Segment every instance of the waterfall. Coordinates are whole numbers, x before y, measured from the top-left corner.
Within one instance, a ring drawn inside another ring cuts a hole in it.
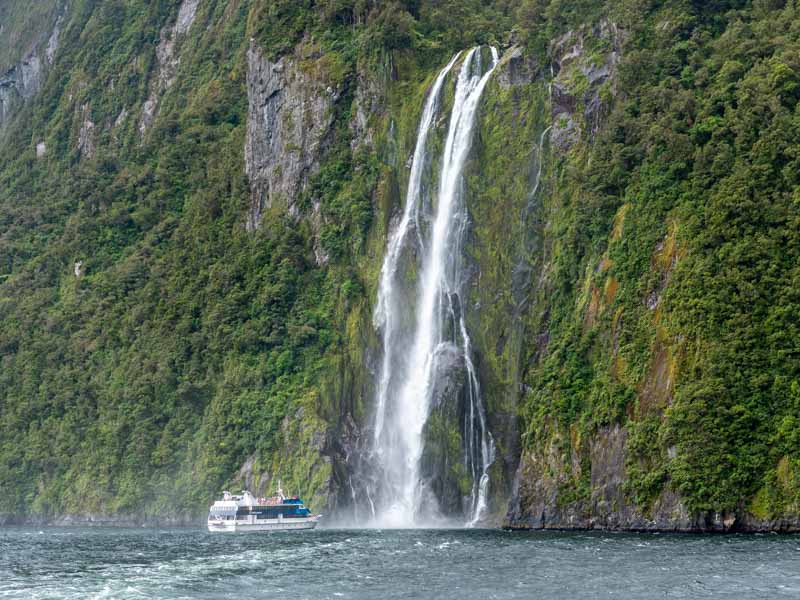
[[[468,51],[459,70],[435,194],[435,215],[422,215],[424,198],[434,191],[425,189],[422,175],[431,162],[427,140],[436,120],[445,81],[461,54],[455,55],[437,77],[426,100],[419,126],[403,214],[389,240],[380,278],[374,323],[381,336],[383,354],[377,389],[372,444],[377,483],[368,494],[371,504],[375,495],[375,523],[382,526],[415,526],[436,512],[436,499],[426,490],[420,471],[424,447],[424,428],[429,417],[435,384],[448,357],[459,356],[464,365],[466,401],[462,433],[463,465],[473,484],[464,510],[468,525],[476,525],[486,508],[489,483],[488,470],[494,459],[494,445],[487,424],[462,305],[465,284],[461,254],[469,220],[463,198],[463,170],[471,148],[479,100],[498,61],[497,49],[491,47],[492,65],[483,73],[480,48]],[[418,273],[412,290],[399,278],[402,256],[410,244],[415,244]],[[426,232],[422,230],[421,216],[426,217]],[[409,300],[414,299],[412,315]]]
[[[377,303],[373,319],[375,327],[382,333],[383,356],[377,397],[375,423],[373,435],[375,448],[380,452],[380,442],[382,438],[389,387],[393,372],[392,367],[395,361],[396,346],[394,342],[397,336],[399,323],[398,314],[400,310],[397,295],[396,277],[400,256],[412,224],[419,228],[419,208],[423,170],[427,159],[426,148],[430,129],[437,112],[441,90],[447,76],[460,55],[456,54],[438,75],[427,97],[418,129],[417,139],[412,163],[403,215],[396,229],[390,236],[386,255],[382,266]]]

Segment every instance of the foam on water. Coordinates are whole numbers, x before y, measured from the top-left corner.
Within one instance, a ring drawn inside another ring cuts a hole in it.
[[[66,536],[61,528],[46,529],[43,535],[21,528],[0,528],[0,598],[70,600],[90,598],[141,599],[265,598],[279,596],[312,600],[335,597],[364,600],[401,598],[436,599],[464,596],[500,599],[631,598],[646,600],[669,598],[699,599],[724,597],[758,599],[796,598],[800,585],[800,548],[791,536],[700,536],[574,533],[524,533],[481,530],[321,530],[264,534],[210,534],[202,530],[177,530],[162,534],[155,530],[74,528]]]

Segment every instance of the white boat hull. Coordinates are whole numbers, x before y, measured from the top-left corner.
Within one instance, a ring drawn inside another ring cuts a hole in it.
[[[293,530],[314,529],[319,521],[319,516],[305,518],[269,519],[252,519],[252,518],[233,520],[208,520],[208,530],[212,532],[239,532],[285,530]]]

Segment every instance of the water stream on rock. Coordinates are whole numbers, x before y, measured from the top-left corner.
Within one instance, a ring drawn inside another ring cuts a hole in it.
[[[463,469],[472,482],[469,496],[464,498],[463,514],[467,525],[477,525],[486,509],[489,484],[488,470],[494,459],[494,443],[488,428],[463,309],[465,273],[461,248],[468,228],[468,216],[463,196],[464,187],[463,172],[471,147],[480,98],[498,61],[497,49],[491,48],[491,64],[484,72],[480,47],[467,51],[458,74],[445,143],[436,180],[439,184],[435,191],[426,189],[423,174],[432,163],[428,141],[440,108],[443,87],[460,54],[455,56],[438,75],[429,93],[421,117],[403,214],[390,238],[381,273],[374,323],[381,336],[383,354],[377,389],[372,444],[372,459],[375,483],[367,493],[376,526],[404,527],[428,524],[438,516],[437,499],[420,474],[425,444],[424,434],[439,379],[456,364],[462,365],[464,397],[462,436]],[[418,274],[409,284],[404,263],[409,245],[414,243]],[[423,214],[428,193],[432,195],[433,215]]]

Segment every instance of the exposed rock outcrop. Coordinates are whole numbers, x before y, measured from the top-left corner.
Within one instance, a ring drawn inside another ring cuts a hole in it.
[[[142,112],[139,122],[139,128],[140,134],[144,135],[156,115],[160,99],[166,91],[174,85],[180,61],[178,51],[180,44],[194,22],[196,17],[199,0],[183,0],[180,7],[175,23],[172,27],[166,27],[162,29],[159,43],[156,49],[157,65],[155,77],[151,80],[150,93],[142,108]]]
[[[339,97],[339,92],[319,78],[313,70],[305,68],[299,55],[285,56],[274,62],[267,58],[256,43],[252,41],[247,56],[248,67],[247,82],[249,104],[245,150],[246,173],[250,180],[252,191],[251,204],[246,223],[248,230],[256,230],[261,223],[263,211],[279,203],[292,213],[296,213],[295,201],[308,182],[309,176],[317,171],[334,118],[333,106]]]
[[[665,488],[648,510],[635,505],[625,493],[627,431],[617,425],[601,429],[588,444],[588,460],[590,467],[588,498],[574,499],[568,491],[570,479],[577,480],[586,475],[581,472],[581,462],[574,448],[570,457],[565,457],[560,450],[560,440],[554,435],[544,452],[527,452],[523,454],[514,488],[513,499],[504,523],[505,527],[515,529],[587,529],[691,532],[776,531],[800,531],[800,518],[760,519],[744,510],[733,513],[723,512],[691,512],[678,493]]]
[[[0,527],[7,526],[54,526],[65,527],[69,526],[90,527],[197,527],[205,524],[205,517],[198,517],[188,512],[171,516],[163,516],[143,514],[109,514],[90,512],[84,513],[59,515],[55,517],[35,516],[31,517],[4,513],[0,513]]]
[[[30,51],[15,65],[11,66],[4,74],[0,75],[0,132],[7,125],[24,103],[38,93],[43,83],[46,69],[53,64],[59,45],[61,26],[64,17],[64,13],[59,13],[50,31],[44,36],[34,38]]]
[[[17,65],[11,68],[0,80],[0,128],[10,121],[12,117],[24,102],[36,94],[41,87],[42,75],[42,61],[35,52],[29,55]]]
[[[501,87],[505,88],[532,83],[539,73],[539,67],[530,55],[526,55],[521,47],[517,46],[513,46],[503,54],[503,56],[496,72],[497,81]]]
[[[80,153],[82,158],[92,158],[95,153],[95,124],[91,119],[91,109],[89,105],[85,103],[80,110],[82,115],[81,126],[78,135],[77,147]]]
[[[553,43],[550,49],[551,65],[554,75],[551,90],[553,127],[550,140],[559,151],[568,151],[583,135],[592,136],[598,131],[611,97],[616,94],[615,79],[616,69],[620,59],[624,37],[615,24],[606,20],[593,27],[570,31]]]
[[[384,86],[380,85],[371,73],[359,72],[353,102],[353,115],[350,125],[350,130],[352,135],[351,148],[355,150],[364,147],[372,146],[374,141],[374,132],[369,121],[370,115],[380,114],[384,108]]]
[[[48,64],[51,65],[54,61],[60,42],[61,25],[63,20],[63,15],[59,15],[49,38],[45,51],[45,56]]]

